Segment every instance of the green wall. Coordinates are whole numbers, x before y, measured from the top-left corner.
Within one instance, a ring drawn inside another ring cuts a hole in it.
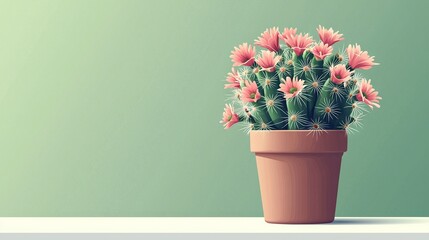
[[[237,128],[225,132],[219,122],[227,92],[223,88],[224,79],[230,68],[229,54],[233,46],[246,41],[251,42],[268,26],[294,26],[315,36],[315,28],[320,24],[341,31],[346,36],[345,44],[358,42],[382,64],[367,73],[382,96],[382,108],[370,113],[365,120],[365,128],[349,138],[349,151],[344,155],[337,211],[338,216],[429,216],[428,103],[428,52],[427,1],[263,1],[150,1],[28,1],[0,1],[0,216],[262,216],[262,211],[254,156],[249,151],[249,138]]]

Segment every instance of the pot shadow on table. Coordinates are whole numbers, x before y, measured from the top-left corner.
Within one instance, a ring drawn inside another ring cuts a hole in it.
[[[330,224],[337,225],[360,225],[358,224],[367,225],[386,224],[414,224],[419,222],[419,220],[413,219],[366,219],[362,218],[364,219],[335,219],[334,222],[330,223]]]

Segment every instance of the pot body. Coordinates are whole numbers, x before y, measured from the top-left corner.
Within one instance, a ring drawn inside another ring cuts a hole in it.
[[[327,223],[334,221],[338,186],[342,155],[347,150],[347,136],[345,131],[339,130],[329,130],[313,136],[310,131],[300,130],[280,130],[276,131],[250,131],[251,152],[255,152],[265,221],[271,223]]]

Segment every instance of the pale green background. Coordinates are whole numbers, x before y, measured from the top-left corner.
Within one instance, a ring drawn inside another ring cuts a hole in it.
[[[219,122],[227,92],[223,88],[224,78],[230,67],[229,53],[234,46],[246,41],[251,42],[268,26],[293,26],[315,35],[315,28],[320,24],[340,30],[346,37],[345,44],[358,42],[382,64],[367,73],[383,97],[382,108],[369,114],[365,121],[365,128],[349,138],[349,151],[344,155],[337,209],[337,216],[429,216],[428,97],[428,1],[200,1],[83,1],[0,1],[0,216],[262,216],[262,211],[254,156],[249,151],[249,138],[237,128],[225,132]]]

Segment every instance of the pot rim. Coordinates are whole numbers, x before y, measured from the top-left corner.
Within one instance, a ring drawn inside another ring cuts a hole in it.
[[[250,138],[250,151],[256,153],[344,153],[347,149],[347,142],[348,138],[346,130],[329,130],[316,132],[309,130],[272,130],[268,131],[264,130],[253,130],[249,132]]]

